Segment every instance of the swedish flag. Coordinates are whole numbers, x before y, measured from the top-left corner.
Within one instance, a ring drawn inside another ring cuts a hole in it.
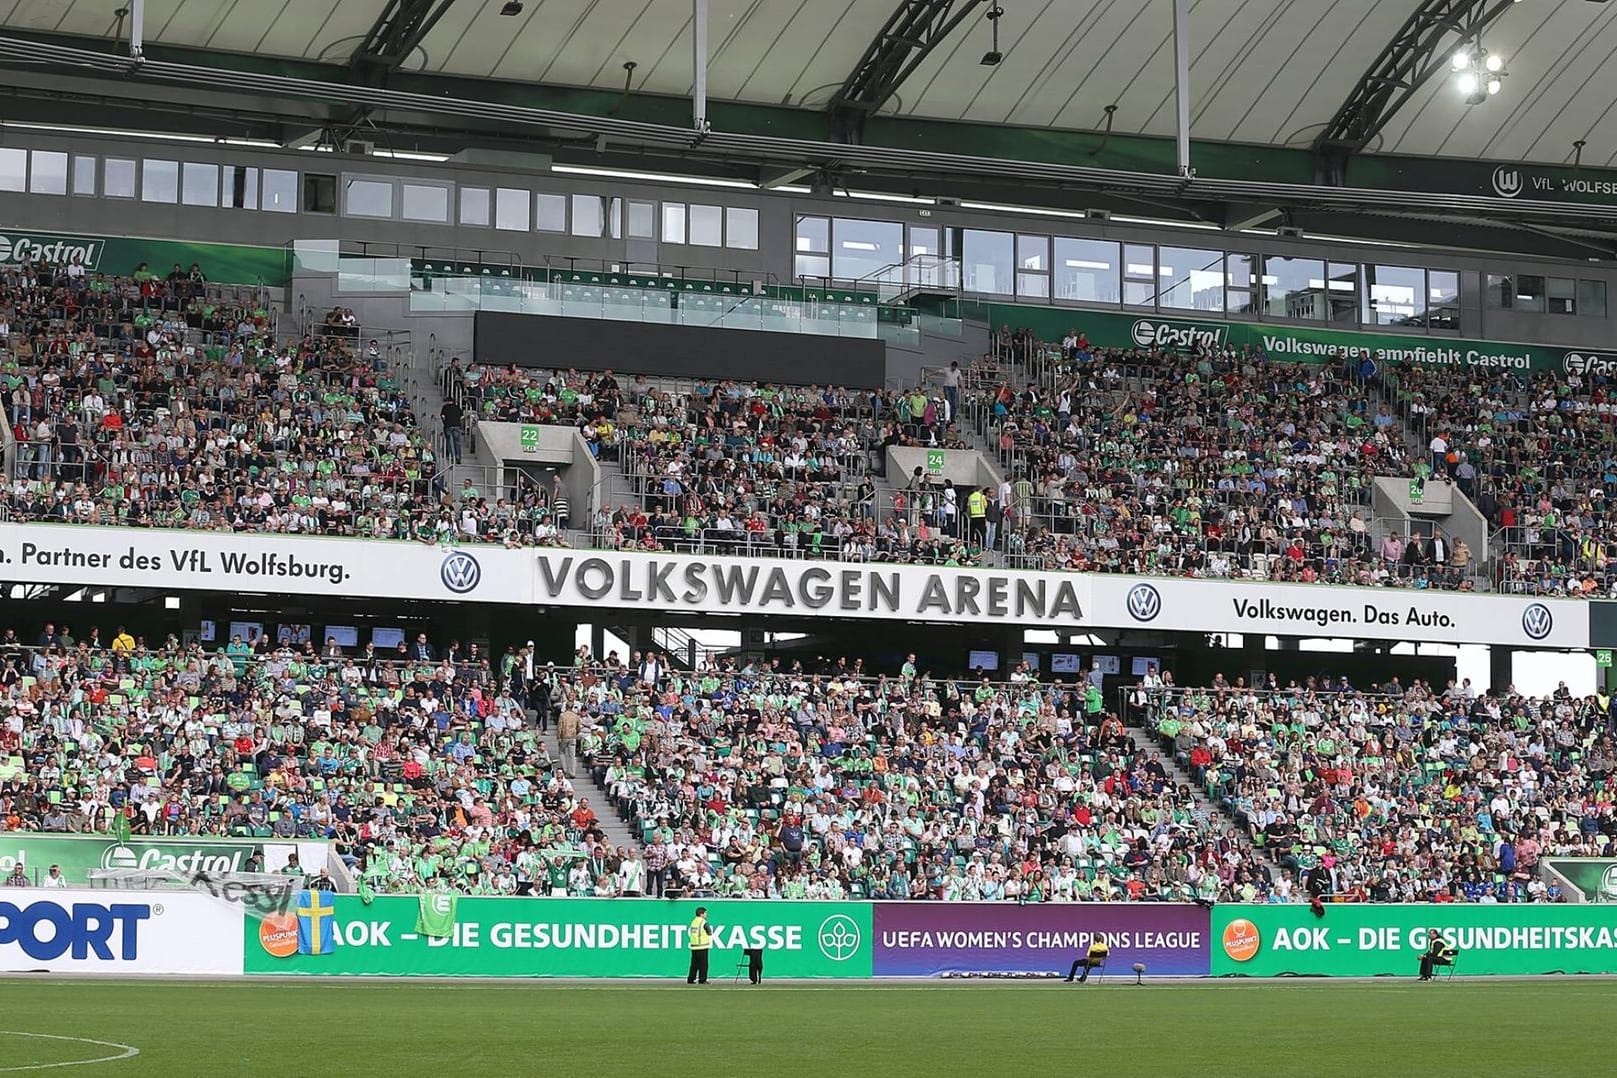
[[[335,909],[327,892],[303,890],[299,892],[295,908],[297,927],[298,954],[319,955],[333,953],[336,943]]]

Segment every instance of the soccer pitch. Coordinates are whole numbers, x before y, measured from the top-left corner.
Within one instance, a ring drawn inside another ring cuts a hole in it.
[[[1067,1073],[1091,1069],[1170,1075],[1514,1074],[1603,1071],[1611,1056],[1601,1034],[1617,1001],[1617,981],[1193,983],[1156,985],[962,984],[825,987],[806,985],[631,986],[320,982],[251,983],[97,982],[13,978],[0,981],[0,1073],[70,1068],[75,1076],[356,1074],[413,1075],[502,1074],[722,1076],[793,1074],[892,1076]]]

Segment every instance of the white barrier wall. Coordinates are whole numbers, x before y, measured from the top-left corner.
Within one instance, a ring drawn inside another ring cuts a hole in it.
[[[0,891],[0,973],[45,971],[108,974],[141,973],[216,975],[241,975],[243,967],[244,907],[238,902],[190,892],[140,892],[113,890],[19,889]]]

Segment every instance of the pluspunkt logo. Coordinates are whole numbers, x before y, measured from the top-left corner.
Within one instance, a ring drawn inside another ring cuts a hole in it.
[[[1148,583],[1138,583],[1129,590],[1126,597],[1126,603],[1129,614],[1138,622],[1151,622],[1161,613],[1162,603],[1160,593],[1156,587]]]
[[[480,565],[472,555],[457,551],[446,556],[442,564],[440,574],[442,582],[447,589],[456,594],[466,594],[476,589],[480,582],[481,576]]]
[[[858,951],[861,941],[861,934],[857,923],[847,916],[838,914],[827,917],[818,929],[818,943],[823,954],[830,960],[840,962],[849,959]]]
[[[1492,172],[1492,186],[1496,194],[1505,198],[1516,198],[1523,189],[1523,177],[1520,169],[1507,165],[1500,165]]]
[[[1222,934],[1222,946],[1227,956],[1235,962],[1247,962],[1257,955],[1261,945],[1261,936],[1259,930],[1252,921],[1243,918],[1233,920],[1226,926]]]
[[[8,901],[0,901],[0,945],[16,944],[26,956],[37,961],[53,961],[68,953],[74,961],[83,961],[91,956],[104,961],[134,961],[138,954],[138,924],[162,912],[162,907],[144,903],[75,903],[69,907],[50,901],[37,901],[23,907]],[[119,936],[116,945],[112,942],[115,933]]]
[[[1553,630],[1553,614],[1543,603],[1533,602],[1523,612],[1521,622],[1523,631],[1531,640],[1540,641],[1549,636]]]

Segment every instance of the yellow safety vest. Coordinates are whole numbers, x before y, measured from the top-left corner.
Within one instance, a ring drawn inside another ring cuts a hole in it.
[[[967,502],[969,515],[974,518],[980,518],[986,516],[986,498],[981,491],[973,491],[968,497]]]
[[[706,950],[711,948],[712,937],[705,919],[700,917],[693,919],[690,923],[688,931],[689,939],[690,950]]]

